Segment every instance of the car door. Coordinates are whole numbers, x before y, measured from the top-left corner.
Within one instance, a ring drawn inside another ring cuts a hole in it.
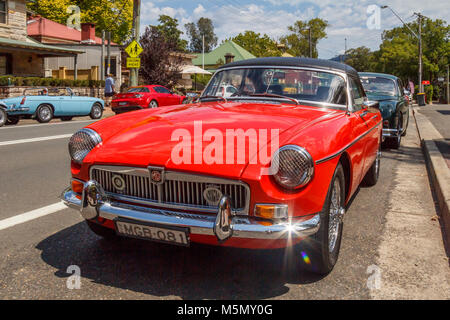
[[[364,104],[367,99],[360,80],[355,77],[349,77],[349,81],[351,94],[352,103],[354,114],[359,120],[355,120],[356,127],[355,128],[357,136],[359,137],[362,144],[362,169],[360,178],[360,182],[369,169],[375,160],[378,150],[379,145],[380,133],[376,128],[381,120],[379,110],[375,108],[369,108]]]
[[[91,111],[88,111],[88,104],[86,100],[82,97],[76,95],[69,89],[62,89],[59,97],[60,103],[61,101],[60,108],[60,114],[54,114],[60,116],[64,116],[85,115]]]
[[[158,103],[159,106],[166,106],[170,104],[168,90],[166,91],[165,92],[164,87],[160,86],[154,86],[153,88],[156,93],[156,99]]]

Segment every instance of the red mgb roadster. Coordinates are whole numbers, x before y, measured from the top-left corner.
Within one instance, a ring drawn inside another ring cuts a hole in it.
[[[350,200],[360,184],[373,185],[377,182],[380,165],[380,145],[382,137],[382,117],[376,105],[368,101],[356,70],[346,65],[324,60],[300,58],[261,58],[230,63],[219,68],[196,103],[157,109],[136,111],[99,121],[75,133],[69,143],[72,179],[70,187],[63,192],[62,199],[67,205],[80,211],[91,231],[105,238],[124,236],[186,246],[193,242],[215,245],[257,249],[287,248],[300,265],[318,273],[328,273],[333,269],[339,254],[345,212]],[[230,85],[236,89],[232,95],[224,97],[219,89]]]

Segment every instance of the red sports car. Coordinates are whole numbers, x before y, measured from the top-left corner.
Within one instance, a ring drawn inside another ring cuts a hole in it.
[[[175,94],[165,87],[158,85],[145,85],[147,86],[130,87],[126,93],[119,93],[114,96],[112,102],[112,111],[118,114],[131,111],[149,108],[156,108],[162,106],[166,106],[182,104],[186,100],[185,96]]]
[[[236,62],[220,67],[196,103],[161,108],[126,114],[96,122],[74,134],[69,143],[71,162],[72,184],[62,194],[63,202],[80,212],[93,232],[107,239],[124,236],[186,246],[193,242],[222,246],[258,249],[285,248],[302,267],[323,274],[330,272],[337,261],[343,229],[343,219],[350,200],[360,184],[375,185],[379,176],[382,132],[382,118],[376,104],[368,101],[357,72],[349,66],[330,61],[301,58],[262,58]],[[229,84],[238,90],[230,97],[223,97],[217,89]]]

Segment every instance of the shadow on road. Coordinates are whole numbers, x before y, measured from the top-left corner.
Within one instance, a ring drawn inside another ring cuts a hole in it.
[[[101,284],[160,297],[169,296],[178,296],[184,299],[261,299],[279,296],[290,290],[285,283],[306,284],[319,281],[322,277],[294,268],[292,263],[284,263],[284,250],[247,250],[191,244],[190,248],[173,246],[132,239],[123,238],[116,241],[106,241],[94,235],[84,223],[79,223],[47,238],[38,244],[37,248],[42,251],[42,259],[48,264],[59,270],[54,275],[62,278],[70,276],[66,272],[68,266],[75,265],[80,266],[82,278]]]

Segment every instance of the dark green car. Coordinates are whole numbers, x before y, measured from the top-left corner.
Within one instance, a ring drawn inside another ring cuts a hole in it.
[[[404,92],[404,87],[401,79],[393,75],[377,73],[369,73],[361,72],[359,75],[367,96],[370,100],[379,102],[379,107],[383,117],[383,137],[385,140],[385,145],[391,148],[398,149],[400,145],[402,136],[406,135],[409,122],[409,101]]]

